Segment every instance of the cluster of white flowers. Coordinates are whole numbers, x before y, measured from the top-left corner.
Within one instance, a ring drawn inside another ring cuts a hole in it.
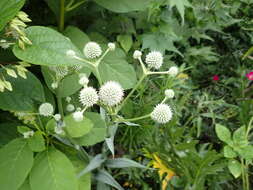
[[[162,56],[161,52],[157,51],[154,51],[150,52],[150,53],[146,55],[145,61],[149,68],[159,69],[162,66],[163,62],[163,54]]]
[[[169,105],[162,103],[160,104],[158,104],[154,109],[151,114],[151,118],[155,121],[159,123],[164,124],[168,122],[172,119],[172,115],[173,115],[172,111]]]
[[[39,107],[39,114],[43,116],[47,116],[45,117],[49,116],[52,116],[54,111],[54,108],[52,104],[46,102],[46,103],[41,104]]]
[[[108,81],[100,88],[99,93],[99,97],[102,103],[108,106],[112,106],[110,107],[117,105],[122,101],[124,94],[123,88],[122,87],[118,82],[112,81]]]
[[[85,46],[83,50],[84,55],[89,59],[94,59],[100,57],[102,53],[102,49],[101,49],[100,45],[95,42],[88,42]]]

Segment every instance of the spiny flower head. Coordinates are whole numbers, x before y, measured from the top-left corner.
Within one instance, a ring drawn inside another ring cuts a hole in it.
[[[100,46],[95,42],[90,42],[86,44],[83,50],[85,56],[90,59],[94,59],[101,56],[102,52],[102,50]]]
[[[142,54],[142,52],[138,50],[135,50],[133,56],[134,59],[138,59],[141,58]]]
[[[109,44],[108,42],[108,47],[110,51],[114,51],[116,47],[115,44],[110,42]]]
[[[69,71],[68,68],[69,67],[63,66],[54,66],[49,68],[57,74],[55,75],[57,75],[62,78],[67,75]]]
[[[79,84],[83,86],[87,86],[88,82],[89,84],[89,80],[86,75],[87,74],[82,74],[80,75]]]
[[[163,62],[163,55],[158,51],[154,51],[150,52],[150,53],[146,55],[146,57],[145,61],[147,65],[151,68],[158,69],[162,66]]]
[[[75,106],[73,104],[69,104],[66,106],[66,110],[69,112],[71,112],[75,110]]]
[[[172,89],[169,89],[165,90],[165,96],[168,98],[173,98],[175,95],[174,91]]]
[[[112,81],[108,81],[100,88],[99,93],[99,97],[102,103],[109,106],[114,106],[118,104],[122,101],[124,94],[123,88],[121,86],[118,82]]]
[[[27,139],[28,138],[32,137],[34,135],[34,131],[32,130],[30,131],[28,131],[23,133],[23,137]]]
[[[73,117],[75,121],[79,122],[83,120],[83,112],[81,111],[77,111],[73,113]]]
[[[156,106],[151,114],[151,118],[155,121],[162,124],[168,123],[172,118],[173,113],[172,112],[172,111],[169,105],[162,103]]]
[[[45,116],[52,116],[54,111],[54,109],[52,105],[52,104],[46,102],[46,103],[41,104],[39,108],[39,114]]]
[[[168,72],[170,76],[171,75],[173,77],[177,76],[178,72],[179,72],[178,67],[174,66],[172,66],[169,70]]]
[[[60,121],[61,119],[61,115],[60,114],[56,114],[53,116],[56,121]]]
[[[99,98],[97,92],[94,88],[90,87],[85,87],[87,88],[83,88],[80,92],[79,99],[83,106],[87,106],[90,107],[97,103],[97,102]]]

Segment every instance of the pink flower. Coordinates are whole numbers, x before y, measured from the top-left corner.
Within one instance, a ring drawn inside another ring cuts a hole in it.
[[[214,75],[213,77],[213,81],[218,81],[219,80],[219,76],[218,75]]]
[[[250,72],[246,74],[246,76],[249,80],[253,80],[253,72]]]

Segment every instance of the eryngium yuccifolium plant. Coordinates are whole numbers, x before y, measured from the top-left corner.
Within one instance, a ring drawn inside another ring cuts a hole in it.
[[[169,105],[162,103],[160,104],[158,104],[154,109],[151,114],[151,118],[158,123],[163,124],[167,123],[172,119],[172,115],[173,115],[172,111]]]
[[[97,102],[99,98],[96,90],[92,87],[85,87],[87,88],[83,88],[80,92],[79,99],[83,106],[91,107],[92,106],[97,103]]]
[[[145,61],[149,68],[159,69],[162,66],[163,62],[163,55],[158,51],[154,51],[150,52],[150,53],[146,55]]]
[[[112,81],[108,81],[100,88],[99,93],[99,97],[102,103],[108,106],[114,106],[118,104],[122,101],[124,94],[123,88],[122,87],[118,82]]]
[[[43,116],[52,116],[54,111],[54,109],[52,105],[53,104],[48,103],[44,103],[40,105],[39,110],[39,114]]]
[[[84,55],[88,58],[90,59],[94,59],[100,57],[102,53],[102,49],[101,49],[100,45],[95,42],[90,42],[86,44],[83,50]]]

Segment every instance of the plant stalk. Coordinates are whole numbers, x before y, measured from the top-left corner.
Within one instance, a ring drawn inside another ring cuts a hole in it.
[[[60,0],[60,15],[59,24],[58,28],[60,32],[63,32],[64,30],[65,16],[65,0]]]

